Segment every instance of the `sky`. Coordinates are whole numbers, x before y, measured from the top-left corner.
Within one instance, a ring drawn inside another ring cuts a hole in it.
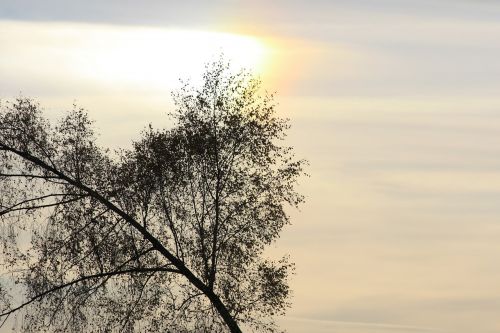
[[[101,133],[100,142],[111,147],[127,147],[145,125],[169,126],[165,114],[173,106],[169,93],[179,85],[177,77],[195,77],[204,63],[221,50],[238,65],[254,68],[268,90],[277,92],[280,113],[289,118],[292,126],[287,143],[295,147],[297,156],[309,159],[308,178],[303,179],[299,189],[307,198],[300,211],[291,211],[292,221],[270,252],[289,253],[297,268],[292,280],[293,306],[279,324],[291,333],[319,332],[360,333],[404,333],[408,332],[491,333],[500,331],[500,103],[500,3],[492,0],[380,0],[209,1],[126,1],[0,0],[0,98],[7,99],[22,95],[38,98],[50,117],[56,117],[75,102],[88,109]]]

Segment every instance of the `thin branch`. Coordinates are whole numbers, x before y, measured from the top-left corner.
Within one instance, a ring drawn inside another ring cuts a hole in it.
[[[180,311],[188,302],[190,303],[193,298],[203,295],[203,293],[197,293],[192,295],[191,295],[182,302],[180,306],[175,310]]]
[[[56,249],[52,251],[56,252],[60,251],[62,247],[66,246],[70,241],[73,241],[74,237],[75,237],[81,232],[86,229],[89,225],[93,224],[96,222],[96,218],[98,218],[103,215],[109,211],[109,209],[105,209],[105,210],[101,212],[95,216],[91,217],[87,223],[77,230],[73,232],[64,239],[61,241],[61,245]]]
[[[0,215],[2,215],[6,212],[16,207],[30,202],[37,201],[53,197],[70,196],[78,196],[83,197],[84,195],[68,193],[56,193],[52,194],[46,195],[40,197],[32,198],[21,201],[9,207],[4,207],[7,208],[2,211],[0,211]]]
[[[160,180],[159,186],[161,197],[161,201],[162,207],[167,219],[169,229],[171,230],[174,240],[176,255],[179,256],[179,254],[184,261],[184,256],[175,225],[172,216],[170,208],[166,202],[166,196],[162,182]]]
[[[7,316],[19,310],[36,301],[43,299],[47,295],[58,290],[62,289],[87,280],[103,278],[104,277],[109,277],[119,275],[137,273],[165,272],[182,273],[177,269],[167,268],[163,267],[159,267],[157,268],[135,268],[121,271],[117,271],[101,273],[91,275],[83,276],[77,279],[54,287],[43,292],[38,294],[27,301],[16,307],[10,310],[3,313],[0,313],[0,317]]]
[[[33,210],[37,209],[46,208],[57,206],[64,204],[70,203],[81,199],[87,196],[85,195],[81,195],[75,198],[48,204],[40,205],[36,205],[25,207],[21,207],[13,209],[9,208],[0,212],[0,217],[6,214],[17,211],[28,210]],[[16,205],[14,207],[18,205],[16,203]]]
[[[0,173],[0,177],[16,177],[31,178],[50,179],[60,179],[59,177],[53,176],[44,175],[28,174],[22,174],[24,173],[16,174],[12,174]]]
[[[51,183],[59,185],[67,185],[66,181],[65,183],[56,181],[62,178],[55,176],[43,175],[35,174],[15,173],[0,173],[0,177],[13,178],[26,178],[27,180],[40,179],[44,180]],[[0,148],[0,150],[5,150],[1,148]]]
[[[130,317],[133,311],[134,311],[142,297],[147,284],[156,272],[152,272],[149,276],[147,276],[146,280],[141,286],[139,294],[134,303],[129,309],[129,311],[127,311],[127,315],[123,319],[123,323],[122,327],[119,332],[122,332],[130,321]]]

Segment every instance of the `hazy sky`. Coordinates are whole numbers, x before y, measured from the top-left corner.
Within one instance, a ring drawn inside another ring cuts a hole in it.
[[[297,273],[292,282],[295,303],[282,323],[291,333],[320,332],[365,333],[412,332],[491,333],[500,331],[500,54],[500,3],[496,1],[434,0],[332,1],[126,1],[0,0],[0,96],[4,98],[26,95],[38,98],[52,117],[75,101],[88,108],[102,133],[101,142],[111,146],[127,146],[147,123],[167,124],[165,114],[171,106],[169,91],[175,88],[178,76],[196,76],[196,69],[221,50],[243,65],[254,66],[268,89],[278,91],[279,111],[292,119],[289,143],[296,147],[297,156],[309,158],[311,177],[302,181],[301,189],[308,199],[300,212],[293,212],[293,225],[287,228],[272,251],[278,253],[288,252],[297,265]]]

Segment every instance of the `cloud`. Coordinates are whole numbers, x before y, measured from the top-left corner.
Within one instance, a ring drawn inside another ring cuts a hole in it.
[[[290,333],[301,332],[306,332],[306,331],[318,333],[342,332],[351,333],[392,333],[396,332],[401,333],[419,333],[446,332],[442,330],[432,328],[411,326],[391,324],[381,323],[357,322],[327,320],[290,317],[280,321],[281,325]]]
[[[131,2],[90,0],[86,2],[17,0],[0,2],[1,17],[25,21],[5,21],[1,23],[0,94],[12,96],[22,89],[25,94],[38,97],[53,116],[75,100],[89,109],[103,133],[102,141],[111,147],[126,144],[148,121],[162,125],[164,113],[170,108],[168,89],[143,89],[140,85],[104,84],[76,74],[71,59],[99,58],[94,54],[78,53],[75,44],[84,35],[78,30],[84,26],[98,34],[145,29],[144,25],[175,25],[232,31],[245,30],[261,32],[284,41],[278,53],[281,68],[272,74],[284,78],[270,90],[278,89],[279,112],[291,118],[292,128],[287,142],[296,148],[297,155],[310,159],[310,178],[303,181],[301,189],[308,199],[301,212],[292,212],[292,223],[277,245],[277,252],[289,252],[297,265],[297,274],[291,284],[296,299],[290,315],[311,320],[289,320],[290,332],[403,332],[436,327],[454,333],[497,333],[500,270],[497,265],[500,248],[499,208],[500,168],[500,106],[497,95],[500,87],[499,46],[500,25],[494,19],[499,6],[493,2],[451,1],[325,1],[311,2],[293,1],[268,3],[223,1],[207,4],[187,0],[172,5],[165,1]],[[364,325],[335,322],[335,320],[382,323]],[[57,27],[49,37],[44,29],[51,24]],[[104,22],[109,24],[77,24],[73,22]],[[72,22],[46,23],[51,20]]]

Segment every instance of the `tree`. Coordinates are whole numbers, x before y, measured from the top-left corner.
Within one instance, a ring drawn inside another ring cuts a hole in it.
[[[0,291],[2,319],[14,314],[24,318],[19,328],[24,331],[87,332],[141,331],[184,332],[241,332],[240,324],[257,331],[276,331],[272,317],[283,313],[288,306],[289,289],[287,279],[293,267],[285,257],[278,261],[266,260],[263,254],[265,247],[273,242],[289,219],[285,209],[289,205],[295,207],[304,200],[295,190],[296,181],[303,172],[304,161],[295,159],[291,148],[282,145],[288,123],[276,115],[272,96],[258,94],[260,83],[246,72],[233,74],[222,60],[207,66],[200,88],[187,83],[174,96],[176,110],[170,114],[173,124],[171,129],[155,129],[150,125],[130,149],[113,153],[98,146],[92,123],[85,110],[75,107],[54,125],[44,117],[40,106],[31,99],[21,98],[0,108],[0,214],[3,269],[10,272]],[[9,294],[23,293],[22,301]]]

